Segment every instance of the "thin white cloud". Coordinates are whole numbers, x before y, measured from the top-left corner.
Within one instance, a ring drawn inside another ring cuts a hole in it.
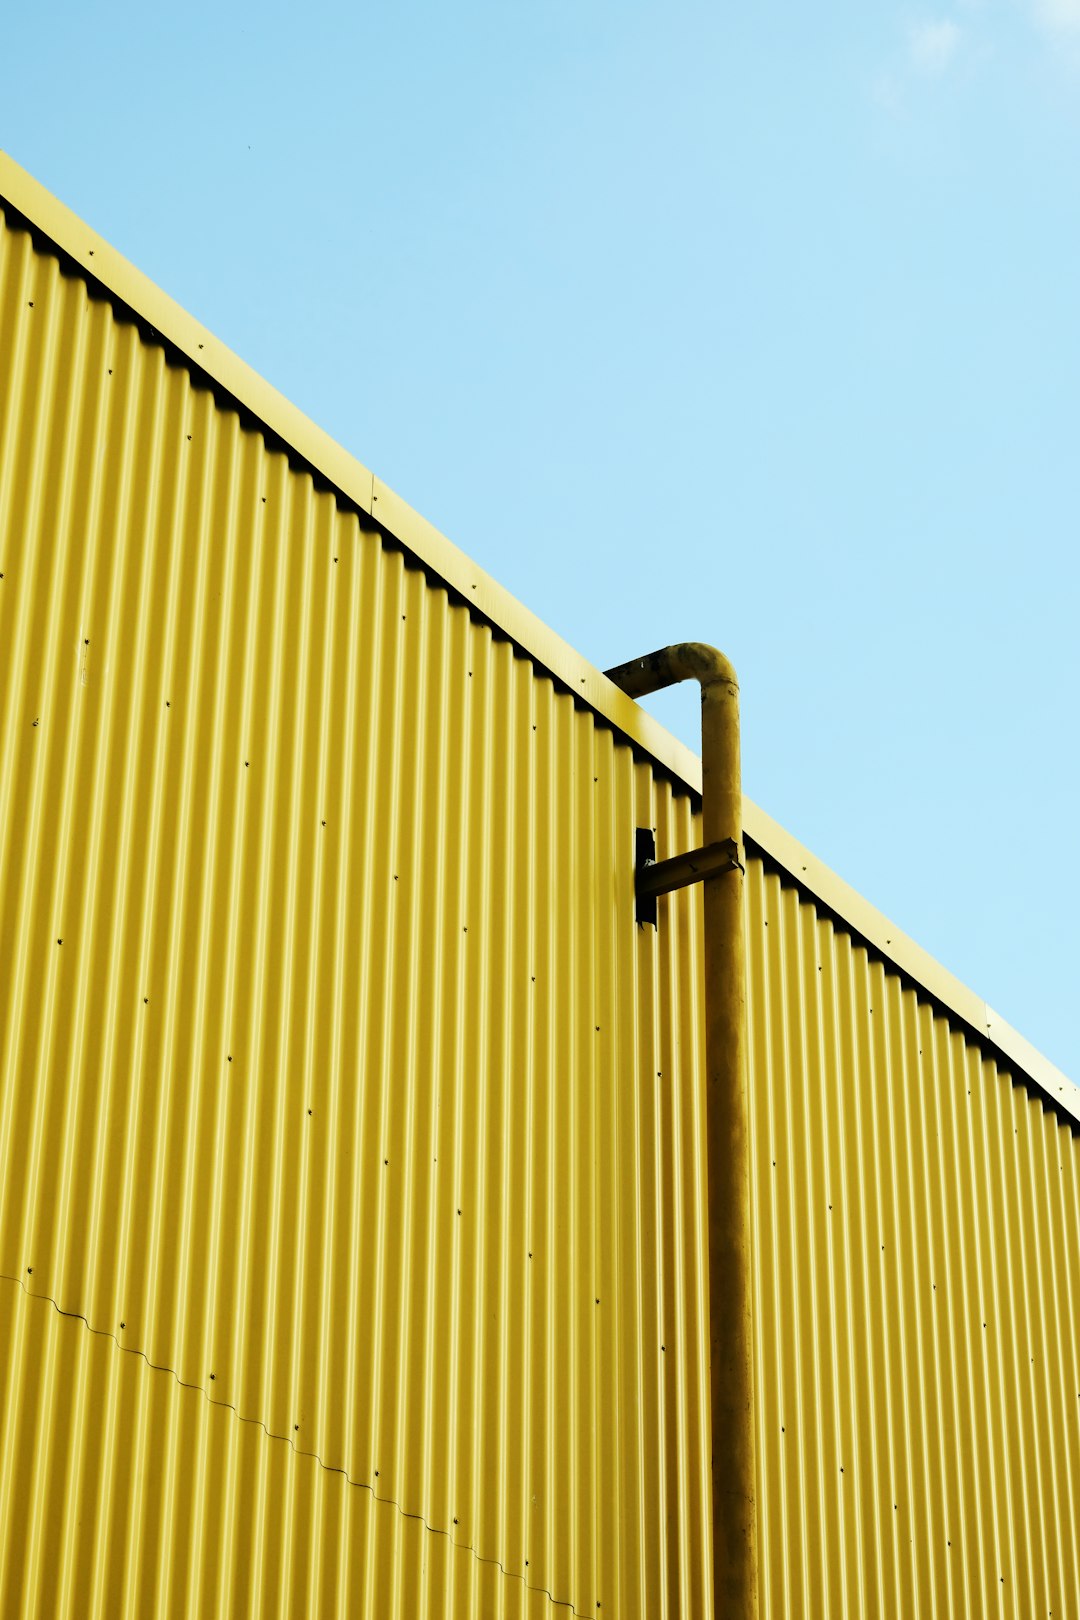
[[[936,76],[945,72],[957,52],[962,36],[962,29],[949,18],[915,24],[909,31],[908,42],[910,59],[918,71],[929,76]],[[1039,4],[1046,3],[1073,7],[1080,13],[1080,0],[1039,0]]]
[[[1055,34],[1070,36],[1080,39],[1080,0],[1035,0],[1035,16],[1044,28]]]

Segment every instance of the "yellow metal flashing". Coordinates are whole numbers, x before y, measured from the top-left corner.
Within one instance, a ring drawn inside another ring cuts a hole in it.
[[[452,543],[38,183],[8,155],[0,151],[0,195],[106,291],[131,310],[288,446],[355,508],[364,513],[489,623],[671,776],[676,786],[700,795],[702,766],[695,755]],[[768,856],[947,1010],[1004,1057],[1018,1076],[1025,1076],[1054,1103],[1080,1122],[1080,1089],[979,998],[748,799],[744,801],[745,831]]]
[[[692,752],[624,694],[403,500],[271,386],[4,153],[0,151],[0,196],[123,304],[140,316],[165,340],[198,367],[333,486],[348,503],[367,515],[489,622],[680,781],[700,792],[700,764]]]

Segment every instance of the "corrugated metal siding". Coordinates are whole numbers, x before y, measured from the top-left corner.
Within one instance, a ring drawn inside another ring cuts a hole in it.
[[[347,1608],[359,1613],[707,1613],[699,894],[662,900],[659,931],[632,924],[632,827],[655,824],[661,858],[696,841],[689,806],[598,723],[309,478],[19,228],[0,232],[0,1608],[94,1610]],[[752,854],[747,879],[754,1146],[762,1609],[765,1614],[1075,1614],[1080,1453],[1080,1223],[1075,1139],[924,999]]]
[[[1071,1133],[911,988],[758,859],[749,860],[747,881],[754,1155],[763,1614],[793,1615],[1076,1615],[1080,1610],[1080,1322],[1080,1145]]]
[[[220,1583],[274,1606],[257,1570],[268,1542],[293,1535],[338,1585],[363,1557],[372,1612],[416,1612],[417,1581],[450,1544],[475,1551],[473,1586],[438,1576],[425,1612],[475,1613],[483,1558],[502,1567],[491,1613],[535,1613],[528,1594],[581,1614],[698,1614],[708,1607],[700,1118],[696,932],[678,930],[663,946],[632,924],[632,827],[649,820],[672,847],[690,840],[690,809],[610,734],[288,461],[20,228],[0,235],[0,1290],[18,1325],[7,1349],[2,1466],[9,1510],[0,1523],[6,1597],[34,1612],[51,1580],[72,1581],[105,1612],[144,1612],[154,1592],[200,1593]],[[88,1496],[102,1526],[128,1527],[101,1564],[82,1510]],[[234,1494],[218,1485],[220,1447],[232,1459]],[[360,1486],[398,1506],[374,1515]]]

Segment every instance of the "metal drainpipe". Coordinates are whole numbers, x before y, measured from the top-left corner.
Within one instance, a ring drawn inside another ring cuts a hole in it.
[[[738,687],[733,666],[723,654],[708,645],[688,643],[668,647],[607,672],[608,678],[634,699],[689,678],[700,682],[702,709],[702,820],[705,846],[726,845],[731,853],[723,868],[704,877],[706,1064],[713,1561],[715,1614],[731,1620],[757,1616],[758,1610],[749,1148],[749,1105],[746,1067],[745,956],[743,913],[742,816]]]

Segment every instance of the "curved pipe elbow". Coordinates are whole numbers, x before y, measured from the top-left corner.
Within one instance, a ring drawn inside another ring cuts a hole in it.
[[[731,661],[716,648],[702,643],[688,642],[669,646],[607,671],[607,678],[634,699],[689,679],[697,680],[703,689],[722,683],[738,691],[738,681]]]

